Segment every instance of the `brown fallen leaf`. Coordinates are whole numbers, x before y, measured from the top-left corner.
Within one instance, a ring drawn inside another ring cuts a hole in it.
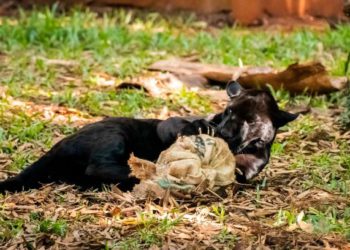
[[[122,210],[121,209],[121,208],[116,206],[116,207],[113,208],[111,212],[111,214],[114,218],[115,217],[120,215]]]

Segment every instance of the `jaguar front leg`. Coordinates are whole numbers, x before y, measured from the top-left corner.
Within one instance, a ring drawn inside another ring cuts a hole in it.
[[[213,136],[214,136],[215,132],[215,127],[208,122],[207,120],[203,119],[198,119],[200,120],[196,120],[188,124],[180,131],[180,135],[182,136],[186,136],[202,134],[207,134]]]

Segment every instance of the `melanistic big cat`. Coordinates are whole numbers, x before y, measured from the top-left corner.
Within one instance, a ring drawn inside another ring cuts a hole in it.
[[[165,120],[152,119],[108,118],[84,127],[74,134],[65,138],[55,145],[37,161],[25,169],[19,174],[0,183],[0,193],[7,191],[11,192],[40,187],[42,183],[59,182],[73,183],[85,187],[98,187],[102,184],[117,183],[122,190],[130,190],[138,180],[129,176],[130,172],[127,162],[131,153],[140,158],[155,161],[161,152],[170,146],[176,139],[179,134],[184,135],[198,134],[200,130],[205,133],[210,129],[215,131],[215,135],[224,139],[229,145],[232,152],[236,155],[237,165],[241,170],[243,174],[240,179],[251,179],[261,171],[268,162],[272,143],[278,128],[295,119],[296,115],[279,110],[275,100],[269,92],[258,90],[245,90],[236,82],[232,81],[227,86],[227,94],[231,98],[225,111],[207,119],[173,117]]]

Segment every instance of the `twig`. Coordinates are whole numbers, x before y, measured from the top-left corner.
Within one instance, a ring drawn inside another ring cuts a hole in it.
[[[206,190],[218,198],[222,200],[223,200],[225,199],[220,196],[215,192],[208,188]]]
[[[23,234],[22,236],[23,242],[24,242],[27,249],[30,250],[34,250],[35,249],[33,245],[31,244],[33,243],[28,242],[24,236]]]
[[[0,171],[1,172],[9,174],[14,174],[15,175],[19,173],[19,171],[14,171],[3,169],[1,170]]]

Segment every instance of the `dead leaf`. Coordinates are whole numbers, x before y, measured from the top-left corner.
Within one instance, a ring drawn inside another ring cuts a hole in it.
[[[122,210],[121,209],[120,207],[114,207],[111,212],[111,214],[114,218],[115,217],[120,215]]]
[[[297,223],[298,225],[303,231],[311,234],[313,231],[313,225],[304,221],[303,222],[304,215],[305,215],[303,211],[302,211],[298,214],[297,219]]]

